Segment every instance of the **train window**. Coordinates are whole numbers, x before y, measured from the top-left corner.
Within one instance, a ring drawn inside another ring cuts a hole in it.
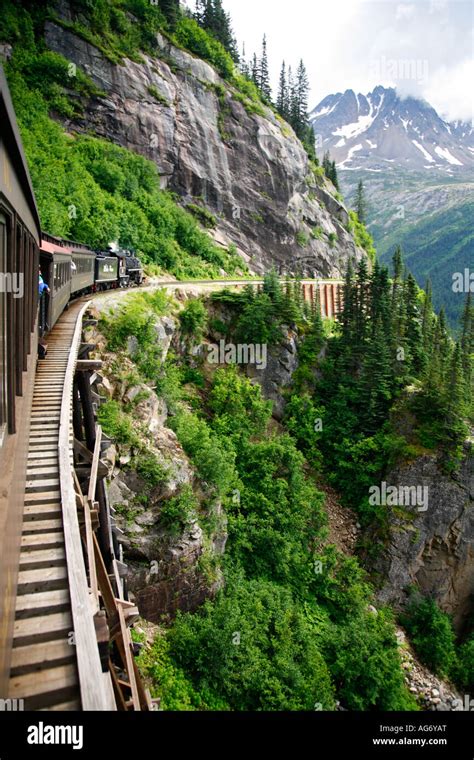
[[[3,286],[6,281],[4,277],[2,287],[0,287],[0,446],[2,446],[6,430],[8,415],[8,393],[7,395],[8,383],[7,350],[7,297],[6,288]],[[9,234],[6,217],[0,212],[0,274],[5,275],[7,267],[7,255]]]

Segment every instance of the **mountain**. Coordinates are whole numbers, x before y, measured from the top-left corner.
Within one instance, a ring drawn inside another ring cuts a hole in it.
[[[376,172],[391,171],[395,169],[440,171],[453,176],[474,170],[474,130],[472,126],[461,122],[449,123],[444,121],[428,103],[411,97],[403,98],[398,95],[395,89],[378,86],[369,95],[356,94],[351,90],[326,97],[309,116],[316,133],[322,136],[324,150],[329,150],[340,169],[353,170],[362,168]]]
[[[474,210],[473,192],[474,174],[474,131],[472,125],[461,122],[445,122],[427,102],[411,97],[402,97],[393,89],[379,86],[366,95],[355,93],[351,90],[327,96],[311,113],[310,117],[322,152],[328,151],[337,164],[341,186],[349,203],[353,202],[357,183],[362,179],[366,190],[368,224],[382,261],[389,261],[396,243],[402,245],[408,265],[422,286],[431,276],[436,306],[445,304],[451,324],[455,323],[461,309],[462,295],[452,293],[452,275],[472,264],[473,237],[471,223]]]

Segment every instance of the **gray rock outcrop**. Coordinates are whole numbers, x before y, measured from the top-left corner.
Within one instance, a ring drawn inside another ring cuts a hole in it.
[[[406,600],[409,586],[416,585],[423,594],[436,600],[442,609],[452,614],[455,626],[459,631],[474,610],[474,459],[472,444],[466,444],[465,457],[458,473],[448,476],[442,472],[435,456],[425,455],[408,464],[392,471],[386,481],[396,486],[427,485],[429,497],[428,508],[425,512],[390,507],[390,538],[376,564],[376,568],[385,580],[378,595],[381,602],[401,606]]]
[[[226,247],[232,242],[253,271],[260,273],[274,265],[282,273],[299,271],[303,274],[338,278],[344,273],[349,255],[358,259],[366,254],[355,243],[347,229],[348,215],[344,205],[335,196],[335,189],[322,175],[313,173],[305,151],[291,128],[270,109],[262,106],[265,116],[253,112],[249,101],[218,75],[212,66],[173,45],[158,33],[156,58],[143,55],[142,64],[125,59],[122,65],[113,64],[96,48],[69,30],[49,21],[45,24],[45,42],[50,49],[61,54],[90,76],[104,95],[83,103],[83,115],[64,122],[69,131],[92,132],[140,154],[153,161],[158,168],[161,186],[177,192],[185,205],[189,203],[208,209],[215,217],[216,227],[213,233],[217,243]],[[59,2],[58,11],[67,20],[71,18],[68,2]]]

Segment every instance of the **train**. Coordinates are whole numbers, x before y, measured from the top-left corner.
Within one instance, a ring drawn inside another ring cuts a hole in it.
[[[125,288],[141,285],[144,279],[143,267],[139,259],[131,252],[115,248],[111,246],[105,251],[91,249],[86,245],[58,237],[42,232],[40,245],[39,260],[41,276],[49,291],[45,291],[41,297],[39,330],[41,338],[45,336],[52,328],[61,314],[72,299],[85,295],[115,288]]]
[[[72,299],[107,289],[140,285],[143,280],[143,268],[138,258],[128,251],[116,250],[96,251],[85,245],[53,236],[42,231],[34,192],[4,71],[0,64],[0,428],[0,695],[6,694],[12,647],[24,501],[27,478],[27,462],[31,415],[37,359],[44,340]],[[46,287],[40,299],[40,273]]]

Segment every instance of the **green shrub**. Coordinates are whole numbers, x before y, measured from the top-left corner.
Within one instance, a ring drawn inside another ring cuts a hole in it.
[[[234,468],[235,454],[211,431],[206,423],[190,413],[180,412],[172,421],[172,425],[185,451],[192,459],[201,477],[210,484],[214,486],[221,495],[225,495],[232,487],[236,477]]]
[[[149,486],[153,488],[166,481],[168,472],[165,467],[159,462],[157,457],[153,452],[147,451],[143,451],[131,461],[131,468],[144,479]]]
[[[217,225],[217,220],[215,216],[207,209],[202,207],[195,204],[188,204],[186,207],[188,211],[189,211],[202,223],[204,227],[211,229],[215,229]]]
[[[296,240],[297,244],[301,247],[305,247],[309,244],[309,239],[307,235],[302,231],[298,231],[296,235]]]
[[[197,500],[190,486],[186,486],[178,495],[169,499],[163,503],[160,512],[160,522],[170,531],[176,535],[180,535],[187,528],[191,525],[193,519],[196,519],[198,504]]]
[[[451,620],[448,614],[442,612],[432,599],[421,599],[415,598],[409,604],[406,611],[401,617],[401,621],[410,636],[411,641],[422,662],[440,676],[448,676],[455,664],[455,638]]]
[[[134,431],[131,419],[122,409],[120,405],[117,401],[110,400],[100,406],[97,413],[98,421],[101,425],[105,434],[109,437],[114,439],[117,443],[127,445],[136,445],[137,441],[137,437]]]
[[[313,635],[312,625],[287,590],[275,584],[262,581],[240,581],[233,579],[232,588],[220,593],[214,604],[206,603],[196,615],[179,615],[168,636],[172,661],[188,674],[196,690],[217,695],[227,703],[230,709],[247,711],[264,710],[296,710],[333,709],[334,701],[331,678]]]
[[[379,609],[376,615],[367,611],[351,615],[340,625],[330,626],[325,637],[323,651],[330,671],[337,686],[337,695],[344,707],[351,710],[371,710],[375,709],[384,711],[403,710],[416,710],[418,705],[405,687],[391,613]]]
[[[234,72],[234,63],[230,55],[224,48],[221,43],[216,40],[197,24],[195,20],[184,16],[178,23],[173,39],[181,46],[212,64],[224,78],[230,79]]]
[[[191,338],[196,342],[201,341],[207,325],[207,321],[208,317],[206,309],[201,299],[192,299],[187,302],[184,308],[179,315],[181,330],[184,336]]]
[[[167,99],[160,93],[156,87],[151,85],[147,88],[150,95],[159,103],[167,107],[171,107]]]
[[[458,648],[458,661],[453,669],[453,675],[457,683],[469,693],[473,694],[474,688],[474,634],[473,634]]]

